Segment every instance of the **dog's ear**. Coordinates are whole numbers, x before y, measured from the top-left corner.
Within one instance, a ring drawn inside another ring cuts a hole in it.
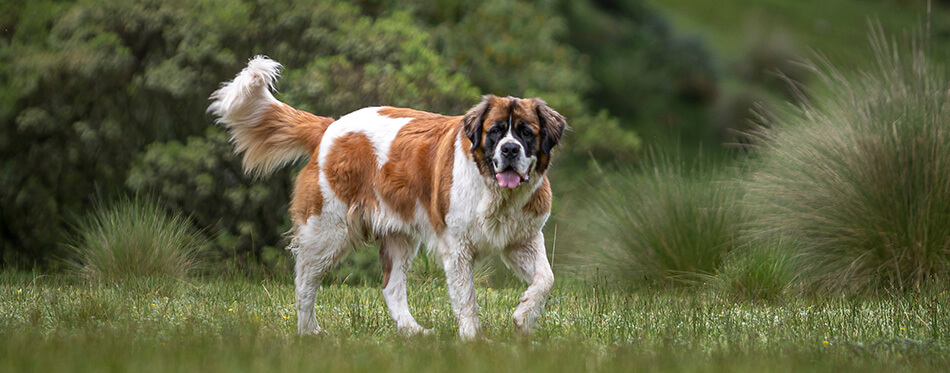
[[[541,143],[541,149],[545,155],[550,156],[552,149],[558,144],[563,133],[568,128],[565,118],[560,114],[552,109],[540,98],[534,98],[534,104],[536,112],[539,119],[539,124],[540,128],[539,132]]]
[[[484,95],[481,102],[467,112],[462,119],[463,131],[472,143],[472,148],[469,150],[473,151],[480,146],[482,134],[483,121],[490,107],[490,102],[496,97],[492,95]]]

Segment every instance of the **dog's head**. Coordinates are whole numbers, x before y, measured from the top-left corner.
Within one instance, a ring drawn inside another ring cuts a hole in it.
[[[470,141],[472,155],[482,172],[492,176],[501,188],[516,188],[524,182],[545,172],[549,164],[552,149],[558,144],[563,133],[567,127],[564,117],[549,107],[540,98],[521,99],[513,97],[502,98],[491,95],[485,95],[480,103],[466,113],[462,120],[464,133]]]

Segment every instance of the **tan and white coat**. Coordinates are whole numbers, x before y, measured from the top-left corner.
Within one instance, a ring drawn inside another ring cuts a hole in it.
[[[209,109],[229,131],[237,153],[242,153],[245,170],[263,176],[289,162],[308,155],[310,159],[297,178],[290,210],[294,224],[291,248],[296,255],[296,300],[299,333],[310,334],[323,331],[315,318],[314,303],[322,276],[357,244],[377,240],[384,274],[383,294],[398,329],[408,335],[425,331],[410,314],[406,294],[406,273],[421,243],[439,258],[445,269],[449,294],[463,340],[481,336],[473,279],[474,260],[499,253],[512,270],[530,284],[513,315],[516,330],[527,333],[534,329],[554,279],[546,257],[542,228],[551,212],[551,189],[546,173],[551,150],[566,127],[563,118],[538,99],[503,98],[488,96],[464,116],[449,116],[392,107],[373,107],[361,109],[335,120],[300,111],[276,100],[271,92],[280,67],[279,63],[258,55],[237,76],[214,93]],[[537,136],[537,141],[526,141],[518,155],[511,155],[513,164],[530,164],[530,169],[518,171],[518,187],[500,187],[492,157],[498,157],[494,149],[486,148],[493,123],[502,125],[507,115],[508,139],[517,126],[521,134]]]

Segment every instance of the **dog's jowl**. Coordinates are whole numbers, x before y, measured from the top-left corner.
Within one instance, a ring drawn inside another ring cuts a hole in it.
[[[542,228],[550,214],[551,191],[547,173],[552,151],[567,126],[564,118],[538,98],[523,99],[488,96],[462,116],[447,116],[404,108],[372,107],[361,109],[335,120],[291,108],[271,95],[281,64],[261,56],[253,58],[245,69],[212,95],[209,109],[228,130],[236,152],[242,154],[246,172],[264,176],[297,159],[310,157],[296,180],[290,211],[293,220],[292,245],[296,260],[296,304],[300,334],[321,333],[313,308],[322,276],[355,245],[370,241],[378,242],[383,273],[383,295],[399,331],[409,334],[426,332],[410,314],[406,294],[406,273],[422,242],[443,263],[449,294],[463,340],[481,336],[473,279],[473,261],[497,253],[529,285],[513,315],[514,327],[525,334],[534,329],[553,283],[553,274],[546,256]]]

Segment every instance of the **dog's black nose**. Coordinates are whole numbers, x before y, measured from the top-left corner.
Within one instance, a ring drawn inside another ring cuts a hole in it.
[[[520,152],[520,148],[517,144],[511,143],[506,143],[501,146],[501,151],[502,155],[506,158],[514,158],[518,156]]]

